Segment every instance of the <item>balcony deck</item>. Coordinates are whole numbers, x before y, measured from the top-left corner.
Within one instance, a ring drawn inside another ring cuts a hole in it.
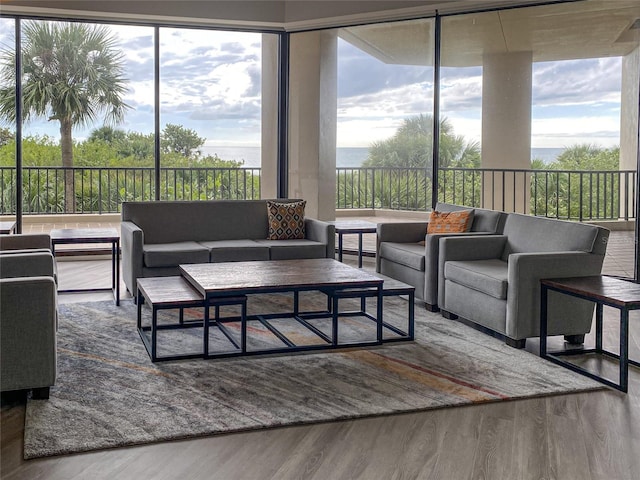
[[[603,267],[604,274],[626,277],[633,277],[634,271],[634,230],[612,230]],[[59,222],[25,223],[23,227],[23,233],[47,233],[53,229],[68,228],[116,228],[119,232],[120,226],[119,221],[114,221],[113,215],[105,215],[105,221],[96,220],[96,216],[92,216],[91,221],[81,221],[83,217],[76,217],[72,219],[68,217],[61,217]],[[425,217],[423,213],[395,215],[391,213],[384,216],[355,216],[351,215],[338,217],[338,219],[361,220],[376,223],[422,221]],[[376,244],[375,234],[364,234],[363,239],[363,248],[367,256],[371,257],[375,256]],[[344,242],[345,254],[356,253],[358,239],[357,235],[344,235]],[[89,245],[85,248],[81,245],[61,245],[59,251],[80,249],[87,253],[98,253],[101,246]]]

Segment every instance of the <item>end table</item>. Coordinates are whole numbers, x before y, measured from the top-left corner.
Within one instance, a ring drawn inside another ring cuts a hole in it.
[[[120,238],[116,228],[105,228],[101,229],[93,228],[75,228],[73,229],[57,229],[51,230],[50,234],[52,246],[52,252],[55,257],[56,251],[56,245],[69,244],[111,243],[112,279],[112,283],[111,288],[95,288],[83,289],[59,290],[59,292],[64,293],[87,291],[95,291],[112,290],[114,295],[115,303],[118,307],[120,303],[119,285],[120,283]]]

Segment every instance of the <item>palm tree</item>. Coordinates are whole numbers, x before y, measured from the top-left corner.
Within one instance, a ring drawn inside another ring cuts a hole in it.
[[[128,106],[123,102],[123,96],[126,91],[126,80],[123,76],[123,53],[117,49],[117,41],[105,26],[60,22],[29,21],[23,23],[22,66],[22,94],[23,120],[27,121],[35,117],[45,117],[60,124],[62,164],[65,169],[65,210],[72,213],[75,209],[72,129],[76,126],[90,125],[104,113],[104,123],[120,123]],[[16,102],[15,95],[16,73],[16,58],[14,49],[3,49],[0,53],[0,118],[8,122],[16,122]]]
[[[432,137],[433,119],[431,115],[421,114],[415,117],[406,118],[392,137],[373,143],[369,148],[369,156],[362,165],[366,167],[428,168],[432,161]],[[440,168],[457,166],[466,167],[480,166],[480,150],[477,142],[468,142],[462,135],[455,135],[453,127],[447,118],[441,118],[440,123],[440,139],[439,158]]]

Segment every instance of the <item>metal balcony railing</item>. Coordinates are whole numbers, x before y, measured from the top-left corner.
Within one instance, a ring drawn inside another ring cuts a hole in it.
[[[636,172],[631,170],[615,171],[578,171],[560,170],[441,168],[438,172],[438,199],[443,202],[578,221],[631,219],[635,218]],[[337,168],[337,196],[336,207],[343,209],[358,208],[425,211],[430,208],[432,188],[431,171],[419,168]]]
[[[636,171],[585,171],[444,168],[439,170],[439,186],[438,197],[441,201],[477,207],[518,212],[576,221],[634,219],[636,192]],[[117,213],[122,201],[155,200],[155,176],[153,167],[134,168],[106,167],[23,167],[23,213],[28,214],[90,213]],[[430,209],[432,184],[430,171],[418,168],[337,168],[336,209],[381,209],[423,211]],[[261,168],[207,168],[169,167],[160,170],[159,197],[163,200],[260,199]],[[0,214],[15,213],[16,169],[9,167],[0,167]],[[65,178],[69,176],[72,172],[73,186],[65,189]],[[67,197],[73,195],[73,211],[69,211]]]
[[[150,167],[134,168],[104,167],[23,167],[23,213],[29,214],[96,213],[117,213],[123,201],[149,201],[155,199],[155,182],[154,169]],[[173,167],[160,169],[160,181],[159,188],[161,200],[255,199],[260,197],[260,182],[261,168],[191,168]],[[0,214],[15,212],[16,168],[0,167]],[[65,182],[68,172],[72,172],[73,184],[72,189],[66,188]],[[70,194],[74,196],[73,209],[67,208],[67,198]]]

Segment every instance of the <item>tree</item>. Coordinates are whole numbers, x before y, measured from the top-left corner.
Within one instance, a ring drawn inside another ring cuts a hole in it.
[[[106,125],[99,128],[92,130],[87,140],[90,141],[102,141],[112,145],[125,140],[127,135],[125,131],[113,127],[108,125]]]
[[[194,130],[188,129],[180,125],[167,124],[164,129],[161,136],[161,142],[162,148],[165,153],[177,153],[187,158],[193,156],[199,157],[201,153],[198,149],[203,145],[206,139],[200,137]]]
[[[15,134],[10,130],[6,128],[0,128],[0,146],[2,146],[6,145],[15,139]]]
[[[394,135],[388,139],[376,142],[369,148],[369,156],[362,165],[366,167],[427,168],[431,164],[433,140],[432,136],[433,120],[432,116],[420,114],[419,116],[405,119]],[[445,117],[440,120],[440,146],[439,153],[440,167],[444,168],[456,166],[465,167],[480,167],[480,153],[478,144],[474,142],[467,142],[463,136],[454,134],[452,125]]]
[[[89,125],[103,114],[105,123],[117,123],[121,121],[128,106],[122,101],[126,88],[126,80],[123,76],[124,60],[122,52],[117,49],[116,39],[105,26],[60,22],[29,21],[23,23],[22,64],[23,69],[22,86],[23,121],[36,117],[47,117],[49,121],[58,121],[60,125],[62,165],[67,168],[65,175],[65,210],[71,212],[75,210],[75,197],[73,163],[73,150],[72,129],[77,126]],[[0,51],[0,76],[3,80],[0,86],[0,118],[15,124],[16,118],[15,84],[18,80],[15,71],[16,57],[14,49],[8,49]]]

